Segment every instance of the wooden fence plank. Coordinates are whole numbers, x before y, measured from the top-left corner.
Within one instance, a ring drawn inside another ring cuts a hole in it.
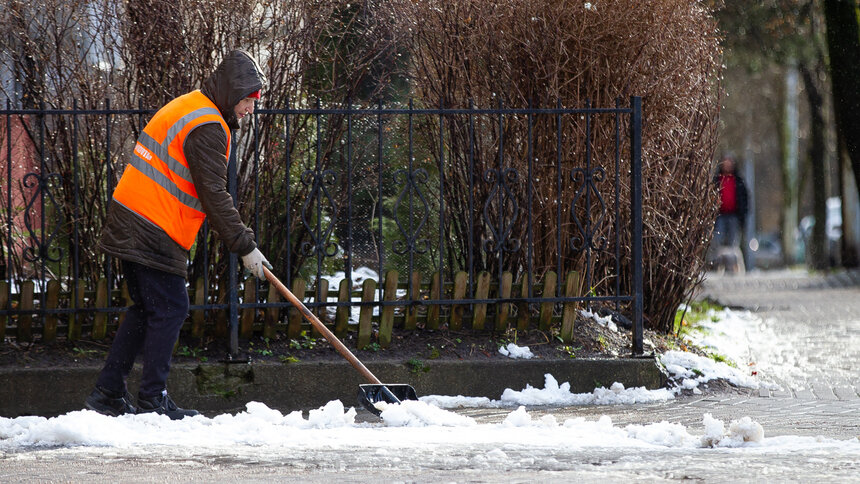
[[[121,298],[124,303],[125,307],[131,307],[134,303],[131,298],[130,293],[128,288],[128,284],[127,280],[123,279],[121,286]],[[123,312],[120,312],[118,316],[118,326],[122,324],[127,314],[127,311]]]
[[[299,310],[294,307],[289,309],[288,314],[288,325],[287,334],[290,339],[297,339],[300,337],[302,329],[303,316]],[[296,278],[293,282],[292,292],[300,301],[304,300],[306,289],[306,281],[300,278]]]
[[[318,291],[314,290],[313,295],[314,293],[315,302],[320,303],[326,302],[328,298],[329,282],[327,279],[321,278],[317,281],[318,287]],[[317,317],[325,326],[329,327],[327,307],[323,306],[315,308],[314,313]],[[322,333],[318,331],[314,326],[312,329],[312,335],[316,338],[322,338]]]
[[[55,341],[56,337],[58,322],[58,314],[54,313],[55,314],[47,314],[45,318],[45,322],[43,327],[42,340],[45,343],[51,343]],[[55,309],[59,308],[60,290],[60,282],[56,280],[51,280],[47,282],[46,309]]]
[[[227,338],[229,334],[229,308],[223,308],[225,309],[216,310],[215,317],[215,337],[220,339]],[[227,293],[227,281],[219,281],[219,294],[218,298],[219,304],[223,304],[227,303],[228,296]]]
[[[357,349],[362,349],[369,345],[372,332],[372,327],[371,322],[374,307],[371,305],[362,305],[360,310],[359,325],[357,344]],[[372,279],[367,279],[363,282],[361,300],[363,302],[370,302],[374,301],[377,285],[376,281]]]
[[[18,342],[32,342],[32,325],[33,317],[32,313],[23,313],[19,315],[17,325],[17,338]],[[34,308],[34,282],[30,280],[21,282],[21,290],[19,308],[23,311],[32,311]]]
[[[556,297],[557,274],[553,271],[548,271],[544,277],[542,296],[546,298],[552,298]],[[550,326],[554,307],[554,303],[550,302],[546,302],[541,304],[539,320],[539,328],[542,330],[548,330]]]
[[[241,313],[239,316],[239,336],[243,338],[251,338],[253,335],[253,325],[256,313],[256,309],[248,307],[241,309]],[[256,292],[256,277],[250,276],[244,280],[244,290],[243,303],[257,303]]]
[[[440,315],[440,306],[437,304],[433,304],[428,307],[425,328],[431,330],[435,330],[439,328],[440,320],[439,313]],[[433,273],[431,279],[430,292],[429,297],[431,301],[436,301],[441,299],[441,276],[438,271]]]
[[[394,312],[394,305],[382,306],[379,328],[379,343],[381,347],[386,348],[390,345],[392,335]],[[398,271],[394,270],[388,270],[385,275],[383,297],[383,301],[395,301],[399,275]]]
[[[0,308],[4,309],[8,309],[9,301],[9,282],[4,280],[0,282]],[[5,341],[8,318],[8,315],[0,315],[0,342]]]
[[[524,331],[528,329],[530,324],[530,303],[517,303],[517,330]],[[519,297],[524,298],[528,298],[528,276],[524,275],[519,286]]]
[[[202,338],[204,334],[205,316],[205,311],[202,309],[196,309],[191,312],[191,319],[192,323],[191,328],[191,336],[194,338]],[[206,302],[206,288],[204,284],[204,279],[201,277],[196,279],[194,286],[194,305],[204,305]]]
[[[511,303],[497,303],[495,327],[496,331],[503,331],[507,329],[507,322],[510,311]],[[513,275],[509,272],[503,272],[499,286],[498,297],[502,299],[510,298],[513,284],[512,283]]]
[[[420,306],[418,303],[413,305],[410,305],[405,308],[405,312],[404,329],[409,330],[415,330],[417,327],[417,322],[418,310]],[[411,276],[412,284],[412,300],[420,300],[421,296],[420,290],[421,284],[421,277],[420,272],[414,271]]]
[[[277,326],[280,316],[280,308],[276,307],[270,307],[265,310],[263,336],[265,338],[272,339],[276,336],[277,330]],[[270,284],[266,301],[269,303],[276,303],[281,302],[281,297],[279,292],[274,284]]]
[[[352,307],[344,305],[342,306],[338,306],[336,312],[334,333],[337,337],[342,339],[347,333],[351,308]],[[345,278],[340,283],[338,297],[338,301],[342,303],[351,301],[351,282]]]
[[[560,336],[565,344],[573,341],[575,319],[579,304],[575,302],[568,302],[563,305],[562,324]],[[565,297],[576,297],[580,295],[580,274],[576,271],[570,271],[567,275],[565,290]]]
[[[67,337],[69,341],[75,341],[80,339],[83,323],[87,313],[79,312],[81,313],[72,313],[69,318],[68,330]],[[74,291],[70,296],[73,300],[71,306],[76,309],[82,309],[85,305],[85,281],[80,280],[75,283],[77,294],[77,298],[75,298]]]
[[[468,279],[468,273],[461,271],[455,275],[454,282],[454,287],[452,299],[457,300],[463,300],[467,291]],[[461,330],[463,321],[463,314],[466,306],[461,304],[452,305],[449,323],[449,330],[457,331]]]
[[[92,333],[92,338],[96,340],[100,340],[105,339],[107,327],[107,319],[108,313],[104,312],[95,312]],[[106,278],[100,278],[96,284],[95,307],[97,309],[109,307],[108,283]]]
[[[483,330],[485,326],[487,310],[487,303],[480,303],[474,305],[472,325],[472,330]],[[490,273],[483,271],[478,275],[475,298],[478,299],[487,299],[489,295],[490,281]]]

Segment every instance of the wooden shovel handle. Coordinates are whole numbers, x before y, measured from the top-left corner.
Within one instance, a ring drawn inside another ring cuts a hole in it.
[[[371,383],[376,384],[381,384],[381,381],[372,374],[364,365],[301,301],[276,277],[272,274],[270,270],[264,266],[263,270],[269,282],[274,285],[283,296],[300,311],[303,315],[349,363]]]

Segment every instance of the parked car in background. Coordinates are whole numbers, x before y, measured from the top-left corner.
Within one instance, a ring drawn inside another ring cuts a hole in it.
[[[827,241],[829,258],[829,262],[831,266],[835,266],[839,264],[840,249],[840,242],[842,235],[842,223],[841,200],[839,197],[832,197],[827,199],[826,204],[826,212],[827,216],[825,224],[825,233]],[[799,262],[804,262],[808,260],[813,227],[815,226],[816,221],[814,215],[810,215],[802,218],[797,229],[796,236],[796,257]]]
[[[769,233],[765,234],[759,234],[749,240],[749,256],[751,268],[764,269],[771,269],[784,266],[784,260],[782,246],[780,239],[779,233]]]

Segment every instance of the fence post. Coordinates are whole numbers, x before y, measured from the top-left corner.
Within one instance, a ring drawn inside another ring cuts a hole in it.
[[[425,325],[425,329],[435,330],[439,328],[439,324],[440,306],[437,304],[433,304],[428,307]],[[441,284],[442,274],[438,271],[432,275],[430,289],[429,298],[432,302],[441,299],[442,289]]]
[[[465,297],[469,275],[464,271],[460,271],[455,276],[454,281],[455,281],[452,299],[457,300],[463,300]],[[453,331],[457,331],[461,330],[465,305],[459,304],[453,304],[450,310],[449,329]]]
[[[32,342],[32,325],[33,317],[32,312],[34,309],[34,291],[35,285],[32,280],[25,280],[20,285],[20,300],[19,307],[23,312],[19,315],[17,325],[17,342]]]
[[[642,161],[641,157],[642,139],[642,110],[641,97],[633,96],[631,100],[632,113],[630,126],[631,148],[631,212],[632,252],[633,321],[633,355],[643,355],[643,248],[642,244],[643,232],[642,205]]]
[[[359,323],[357,343],[357,348],[362,349],[370,344],[372,331],[371,323],[373,308],[371,305],[362,305],[360,309]],[[363,282],[361,300],[364,303],[374,302],[374,295],[377,288],[377,284],[375,280],[368,278]]]
[[[394,306],[390,305],[385,305],[381,307],[378,337],[379,343],[381,347],[386,348],[390,345],[392,334],[394,314]],[[392,269],[386,272],[384,280],[384,287],[383,302],[395,301],[399,275],[398,271]]]
[[[58,323],[58,314],[48,314],[45,318],[42,340],[46,343],[50,343],[55,342]],[[47,282],[47,292],[46,309],[55,309],[59,308],[59,302],[61,285],[59,281],[54,279]]]

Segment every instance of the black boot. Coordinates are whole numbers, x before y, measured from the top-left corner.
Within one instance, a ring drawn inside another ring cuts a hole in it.
[[[138,396],[138,414],[153,412],[160,414],[166,415],[172,420],[179,420],[185,417],[190,417],[200,414],[196,410],[179,408],[165,392],[154,397],[144,398]]]
[[[86,408],[107,416],[117,416],[125,414],[136,414],[136,409],[130,402],[131,399],[129,393],[116,393],[97,386],[86,399],[85,404]]]

